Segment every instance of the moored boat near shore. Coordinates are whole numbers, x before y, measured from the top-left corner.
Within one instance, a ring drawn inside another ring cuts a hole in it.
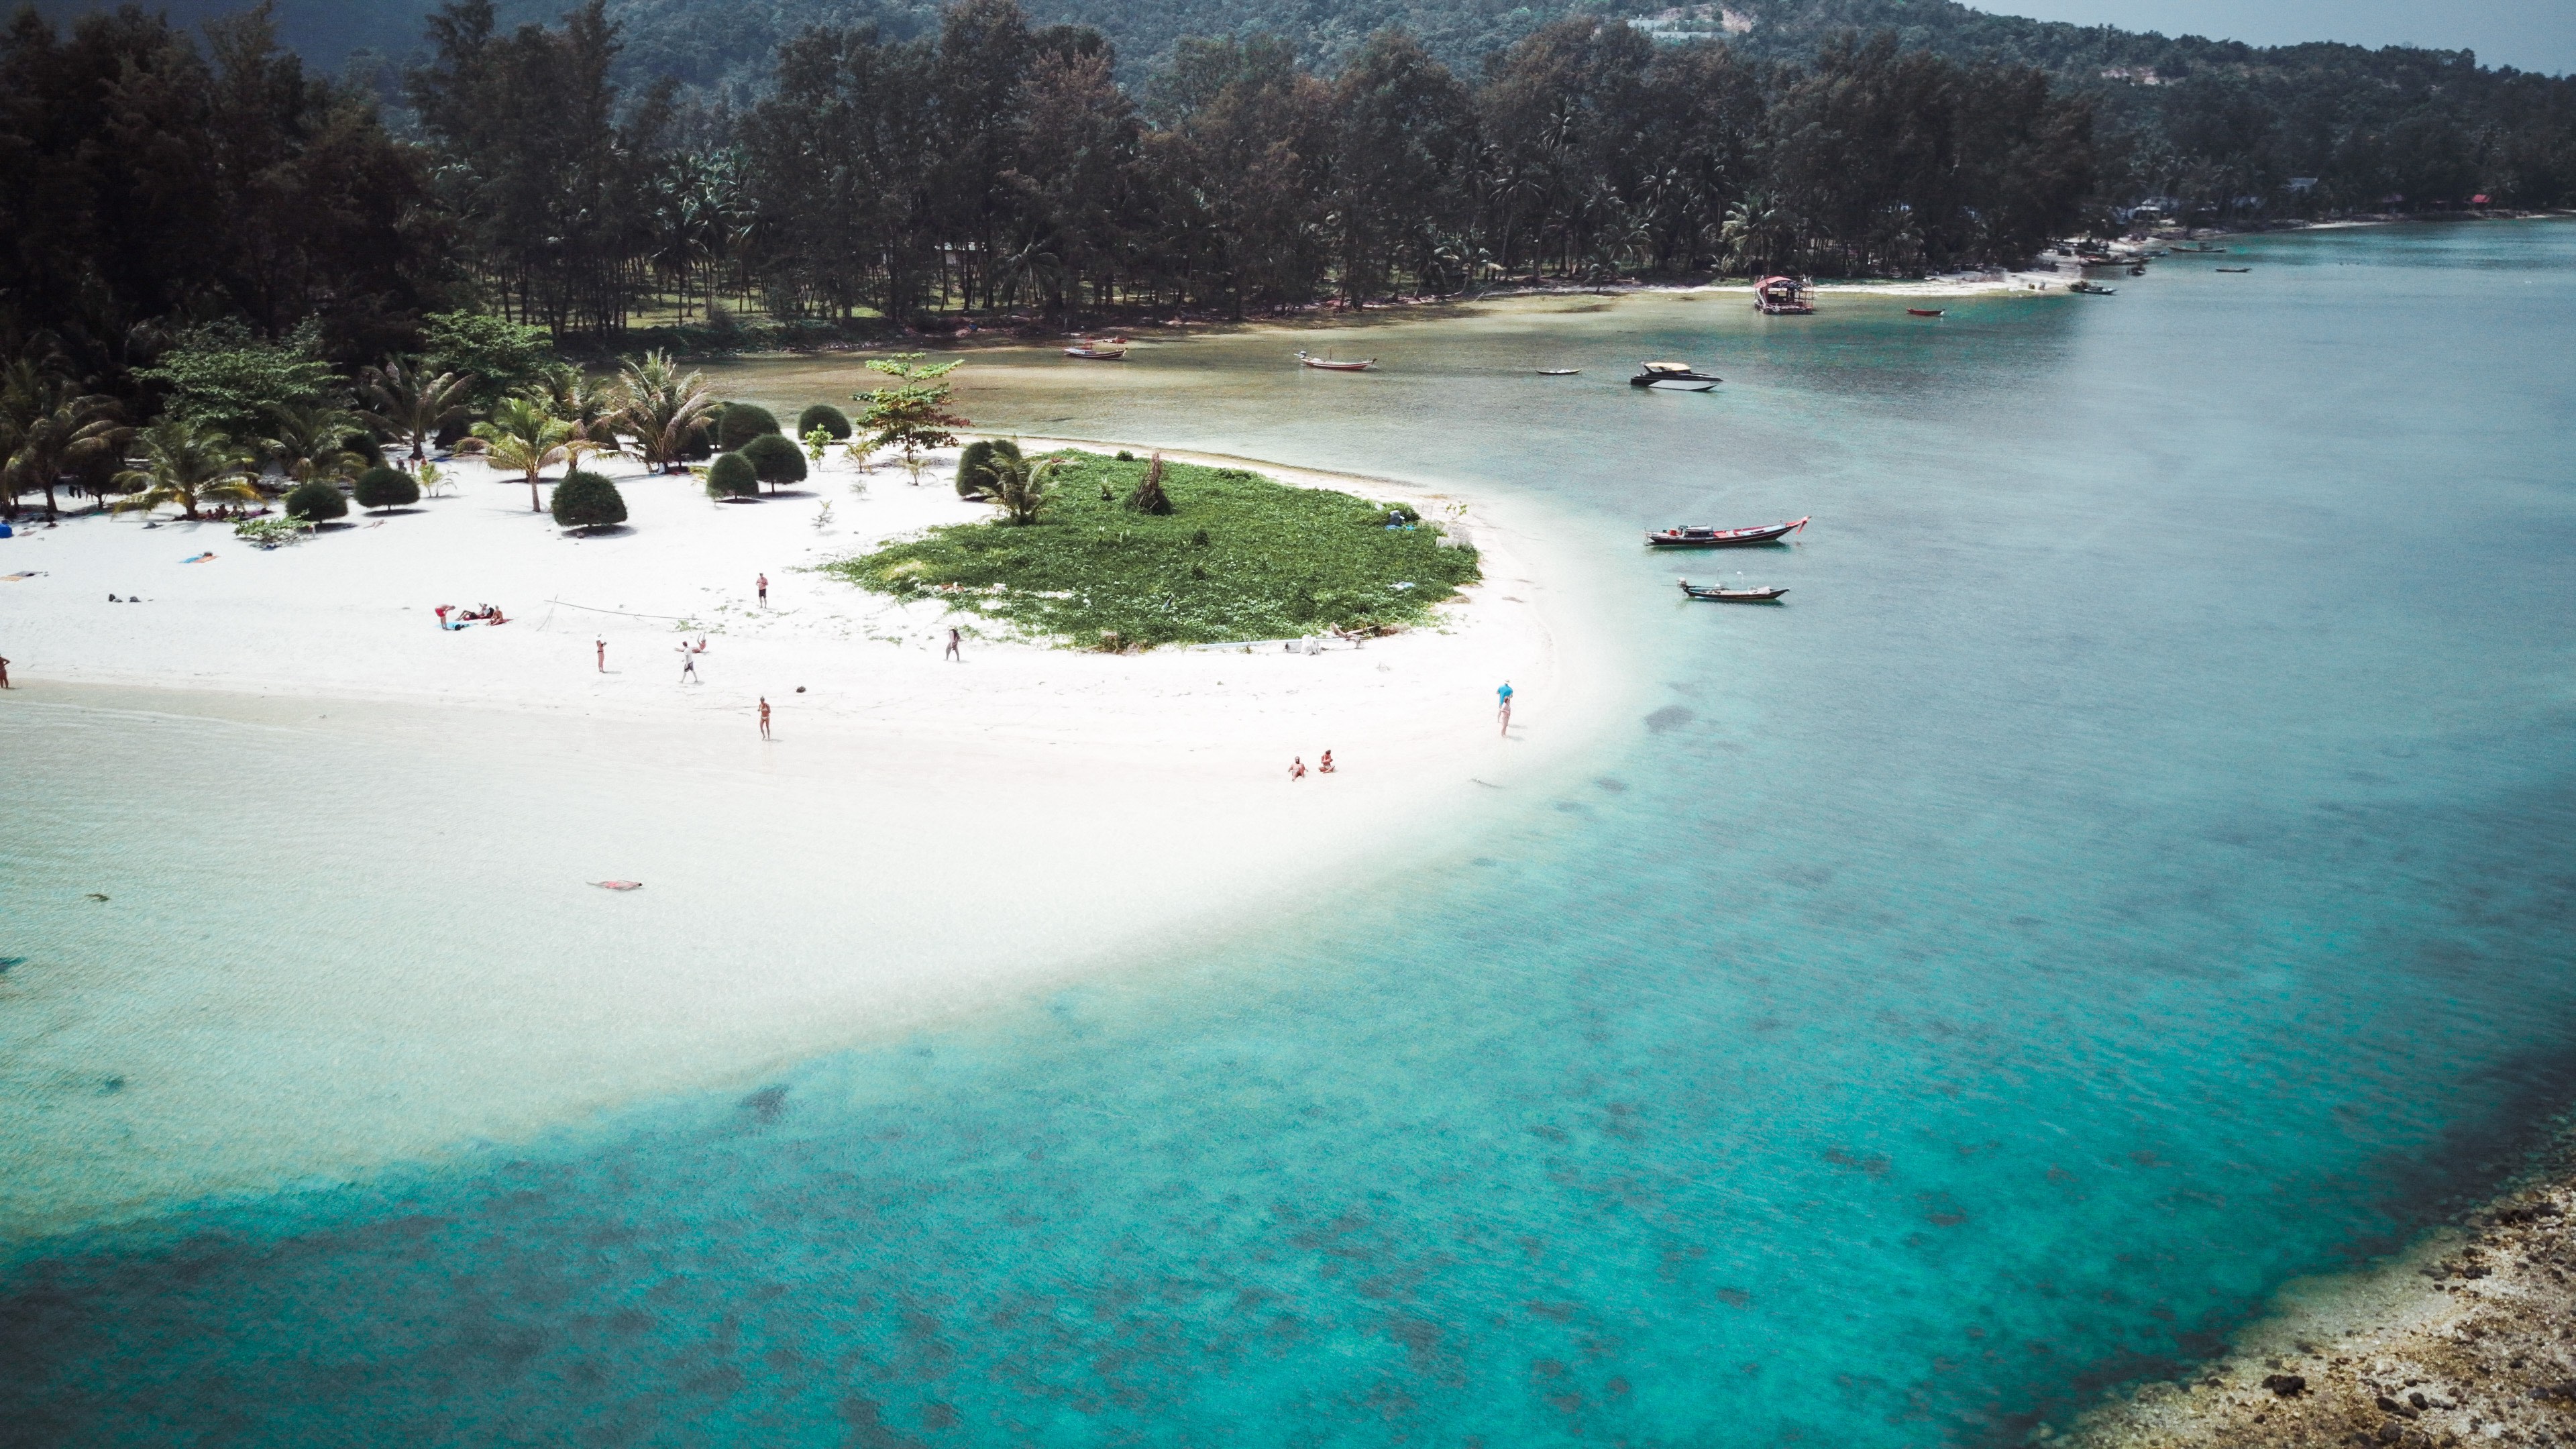
[[[1110,361],[1121,360],[1127,355],[1124,347],[1109,347],[1094,345],[1078,345],[1063,349],[1065,357],[1083,360],[1097,360]]]
[[[1315,357],[1301,350],[1295,355],[1305,367],[1320,370],[1354,372],[1372,370],[1377,359],[1353,360],[1341,360]]]
[[[1906,309],[1910,316],[1936,318],[1945,315],[1946,309],[1910,308]]]
[[[1690,598],[1703,601],[1770,604],[1777,603],[1788,590],[1784,587],[1729,588],[1723,585],[1711,587],[1694,586],[1685,577],[1679,582],[1683,592]]]
[[[1645,536],[1648,545],[1659,547],[1724,547],[1758,545],[1777,541],[1789,534],[1803,529],[1810,518],[1804,517],[1797,520],[1776,525],[1747,527],[1722,530],[1701,526],[1688,526],[1667,529],[1660,533],[1650,531]]]

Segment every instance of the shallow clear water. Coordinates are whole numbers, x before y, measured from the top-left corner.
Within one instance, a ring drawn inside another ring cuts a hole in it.
[[[1972,300],[1927,323],[1892,301],[1831,298],[1821,318],[1760,321],[1733,295],[1532,307],[1370,326],[1331,344],[1387,360],[1382,375],[1304,375],[1267,332],[1147,350],[1122,370],[1018,357],[964,373],[979,422],[1212,448],[1542,496],[1628,590],[1619,619],[1661,694],[1580,783],[1518,809],[1472,861],[1321,903],[1302,926],[1122,972],[967,1024],[787,1070],[759,1092],[638,1105],[609,1122],[344,1189],[212,1202],[49,1244],[0,1272],[0,1418],[24,1442],[857,1444],[1996,1443],[2110,1382],[2206,1353],[2281,1280],[2391,1248],[2451,1193],[2478,1191],[2576,1091],[2576,771],[2576,483],[2566,456],[2576,227],[2542,223],[2309,234],[2238,246],[2244,277],[2176,259],[2112,297]],[[1813,515],[1802,543],[1722,564],[1794,589],[1779,611],[1688,606],[1631,529]],[[1729,379],[1709,398],[1633,394],[1624,370],[1645,355],[1695,360]],[[794,404],[847,392],[849,372],[752,364],[741,385]],[[10,880],[50,879],[59,850],[0,816]],[[4,951],[42,968],[52,916],[31,908]],[[91,773],[32,762],[44,789],[76,801]]]

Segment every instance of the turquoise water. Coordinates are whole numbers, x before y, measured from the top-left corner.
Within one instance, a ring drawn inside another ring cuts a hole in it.
[[[2240,244],[2241,277],[2178,261],[2106,298],[1973,300],[1933,323],[1857,298],[1806,321],[1755,320],[1737,297],[1642,298],[1380,324],[1334,344],[1388,366],[1356,379],[1284,370],[1275,334],[1203,339],[1108,373],[1028,359],[970,373],[977,419],[1460,482],[1546,500],[1624,593],[1619,621],[1657,696],[1578,781],[1518,807],[1468,861],[1338,900],[1295,928],[1114,972],[1025,1008],[784,1070],[757,1090],[635,1106],[609,1121],[332,1191],[231,1198],[46,1243],[0,1272],[0,1441],[34,1443],[1921,1445],[2002,1443],[2112,1383],[2206,1355],[2283,1280],[2385,1251],[2460,1194],[2480,1191],[2575,1094],[2576,484],[2568,460],[2576,227],[2537,223],[2314,234]],[[1794,590],[1776,611],[1687,606],[1630,530],[1671,521],[1751,522],[1813,513],[1801,544],[1724,564]],[[1635,395],[1623,369],[1643,355],[1693,359],[1729,379],[1708,398]],[[11,880],[48,879],[57,847],[0,818]],[[32,909],[0,952],[38,971],[65,933]],[[89,766],[44,778],[75,802]]]

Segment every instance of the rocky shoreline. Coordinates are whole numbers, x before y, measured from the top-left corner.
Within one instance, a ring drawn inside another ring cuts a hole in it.
[[[2078,1449],[2167,1449],[2213,1445],[2268,1449],[2279,1446],[2388,1445],[2409,1449],[2481,1445],[2576,1445],[2576,1152],[2563,1142],[2547,1169],[2453,1225],[2428,1233],[2406,1252],[2363,1272],[2305,1281],[2285,1289],[2270,1316],[2237,1335],[2233,1354],[2186,1380],[2147,1383],[2087,1411],[2065,1435],[2043,1425],[2030,1438]]]

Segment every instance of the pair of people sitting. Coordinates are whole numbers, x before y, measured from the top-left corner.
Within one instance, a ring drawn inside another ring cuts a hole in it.
[[[1326,750],[1322,755],[1316,770],[1317,773],[1335,773],[1336,769],[1332,751]],[[1292,759],[1292,764],[1288,772],[1291,779],[1302,779],[1309,772],[1300,755]]]

